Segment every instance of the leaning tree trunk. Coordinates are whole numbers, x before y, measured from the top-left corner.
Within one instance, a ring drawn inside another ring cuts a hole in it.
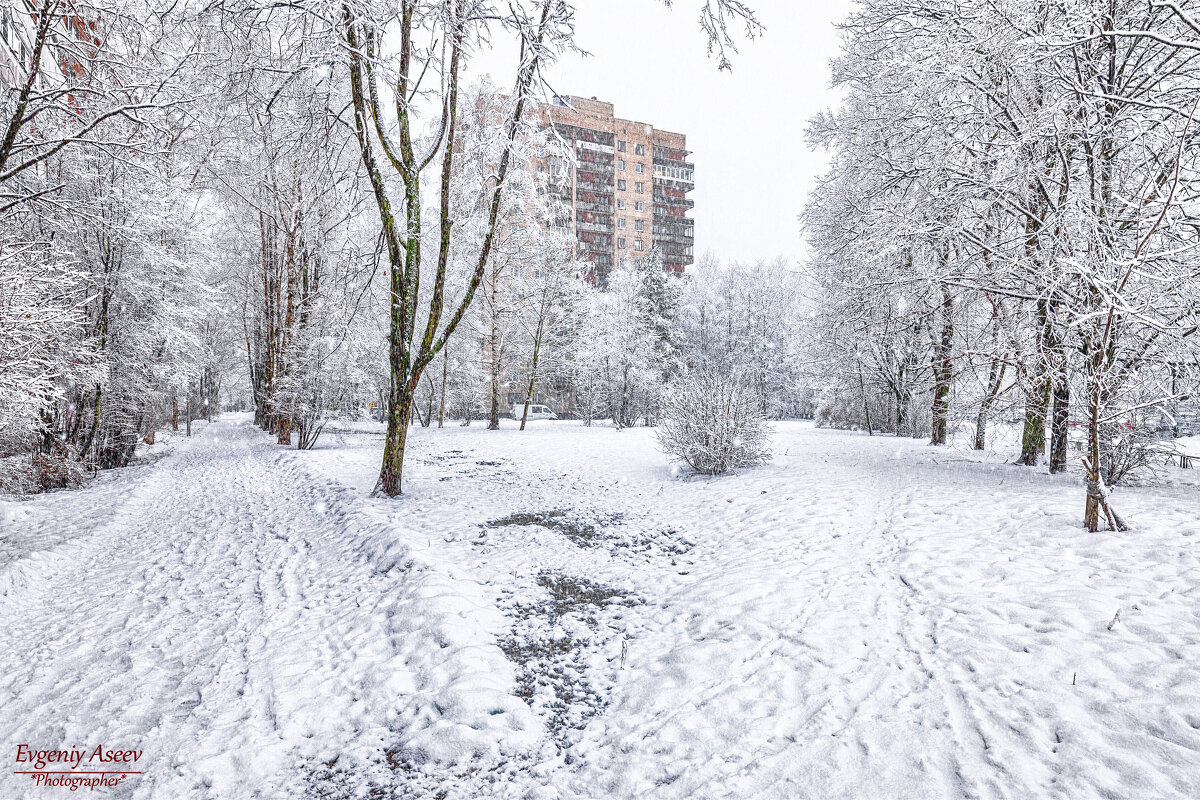
[[[530,372],[525,402],[520,425],[520,431],[525,429],[528,415],[534,392],[542,337],[544,328],[543,317],[539,317],[538,326],[535,333]]]

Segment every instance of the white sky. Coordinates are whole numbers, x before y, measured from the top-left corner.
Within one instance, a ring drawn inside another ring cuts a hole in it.
[[[836,54],[840,40],[833,26],[850,12],[851,0],[747,0],[768,31],[755,41],[740,40],[732,72],[718,72],[715,61],[706,57],[704,40],[697,23],[700,0],[675,0],[671,10],[656,0],[578,0],[576,41],[591,56],[568,55],[546,72],[555,91],[613,102],[616,115],[685,134],[696,166],[695,210],[697,255],[710,250],[724,261],[801,256],[798,220],[814,178],[825,170],[825,154],[809,151],[803,140],[806,121],[817,111],[835,105],[835,94],[828,89],[830,59]],[[501,50],[479,56],[474,67],[478,74],[489,71],[498,87],[509,87],[514,77],[515,51]]]

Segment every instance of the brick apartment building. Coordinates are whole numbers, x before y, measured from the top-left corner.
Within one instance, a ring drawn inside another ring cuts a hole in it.
[[[68,0],[51,13],[39,64],[38,86],[61,85],[67,78],[84,79],[87,72],[83,58],[94,58],[102,42],[98,14],[89,8],[86,17],[74,0]],[[20,88],[26,81],[34,60],[38,34],[40,6],[36,6],[29,0],[6,0],[0,7],[0,84],[12,88]],[[36,100],[27,113],[34,113],[43,106]],[[68,106],[74,103],[72,95],[66,95]]]
[[[602,281],[621,256],[638,257],[657,247],[661,253],[665,272],[682,273],[693,263],[694,223],[686,214],[695,204],[685,196],[694,186],[694,165],[687,161],[686,138],[683,134],[656,129],[652,125],[614,117],[613,104],[590,98],[556,96],[552,104],[537,107],[541,124],[552,128],[574,151],[575,163],[551,158],[552,192],[574,212],[566,223],[574,228],[578,257],[593,264],[597,281]]]

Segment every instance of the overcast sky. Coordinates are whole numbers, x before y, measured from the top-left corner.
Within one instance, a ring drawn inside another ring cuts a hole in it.
[[[706,57],[704,40],[697,23],[700,0],[675,0],[671,10],[656,0],[578,0],[577,41],[591,56],[568,55],[546,72],[558,94],[571,94],[613,102],[616,115],[685,134],[696,166],[695,210],[697,255],[711,249],[722,260],[750,260],[781,255],[793,260],[802,253],[797,221],[814,178],[825,169],[825,154],[808,151],[803,135],[807,118],[836,102],[829,84],[829,61],[837,52],[839,37],[833,25],[849,12],[850,0],[747,0],[768,30],[761,38],[740,44],[730,72],[718,72],[715,61]],[[514,53],[501,51],[479,57],[474,70],[490,72],[498,86],[509,87],[514,76]]]

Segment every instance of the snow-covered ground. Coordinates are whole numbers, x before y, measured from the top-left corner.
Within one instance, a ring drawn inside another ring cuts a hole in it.
[[[136,774],[104,792],[113,797],[164,798],[530,797],[543,798],[1194,798],[1200,795],[1200,492],[1195,473],[1179,470],[1165,487],[1120,489],[1114,501],[1134,532],[1088,534],[1079,525],[1084,497],[1079,481],[908,440],[779,424],[773,463],[723,478],[686,477],[670,470],[650,431],[536,422],[529,430],[413,429],[404,499],[371,499],[382,433],[368,423],[329,432],[312,453],[278,448],[243,417],[229,415],[149,463],[104,476],[84,489],[0,504],[0,745],[12,758],[17,746],[141,749]],[[27,776],[4,774],[0,797],[45,797]]]

